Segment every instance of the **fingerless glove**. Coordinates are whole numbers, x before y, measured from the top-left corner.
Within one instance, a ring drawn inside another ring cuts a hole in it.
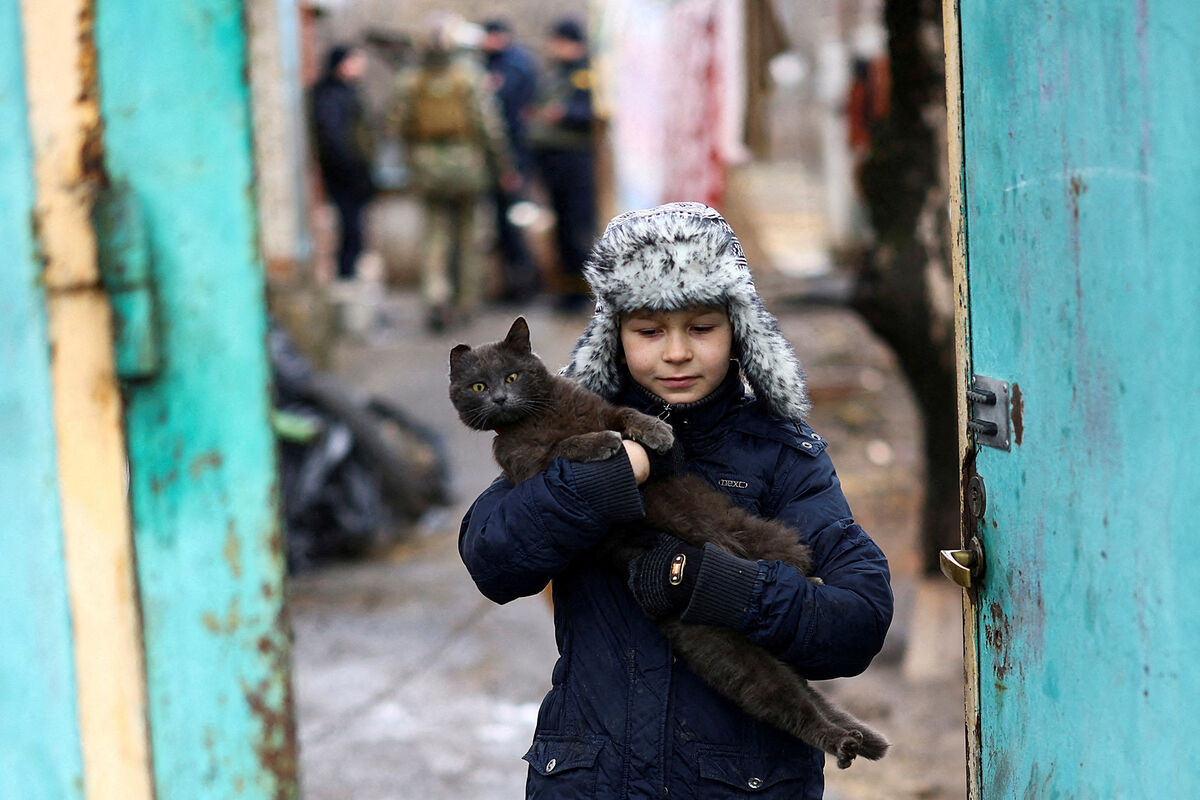
[[[705,551],[677,538],[660,532],[655,532],[655,536],[649,549],[632,560],[629,566],[628,584],[639,605],[647,615],[653,619],[682,612],[691,600]]]
[[[710,543],[697,547],[671,535],[654,531],[649,549],[632,560],[629,566],[628,584],[638,604],[650,618],[655,619],[678,614],[683,622],[731,627],[739,626],[747,612],[759,570],[758,562],[737,557]]]

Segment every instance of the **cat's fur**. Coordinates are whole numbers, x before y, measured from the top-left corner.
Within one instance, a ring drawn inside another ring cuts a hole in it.
[[[556,456],[576,461],[598,461],[619,452],[623,436],[661,453],[671,449],[674,435],[668,423],[628,408],[617,407],[570,379],[551,374],[531,350],[527,323],[518,317],[504,340],[478,347],[457,345],[450,354],[450,397],[463,422],[473,429],[497,431],[493,446],[496,462],[514,485],[547,468]],[[873,760],[882,757],[889,745],[884,737],[825,699],[789,666],[732,629],[683,623],[675,616],[658,621],[673,649],[697,675],[748,713],[836,757],[839,768],[846,768],[858,754]],[[806,574],[811,564],[810,552],[785,525],[750,515],[697,475],[681,475],[647,483],[642,487],[646,524],[700,546],[709,541],[742,558],[784,561]],[[606,548],[622,569],[645,548],[629,535],[610,539]]]

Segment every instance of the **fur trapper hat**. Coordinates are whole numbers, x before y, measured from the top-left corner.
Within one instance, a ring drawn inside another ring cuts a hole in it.
[[[733,354],[754,394],[777,416],[798,421],[809,412],[805,373],[778,324],[761,302],[740,243],[729,224],[716,210],[697,202],[676,202],[644,210],[627,212],[614,218],[594,246],[583,272],[596,297],[595,314],[576,344],[563,373],[609,399],[617,395],[623,376],[619,330],[621,314],[640,310],[671,311],[700,306],[713,306],[725,308],[732,324]]]

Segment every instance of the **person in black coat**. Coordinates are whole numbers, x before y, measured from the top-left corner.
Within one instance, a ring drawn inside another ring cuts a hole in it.
[[[520,303],[530,299],[538,292],[539,280],[537,270],[521,232],[509,219],[509,212],[513,205],[522,199],[521,189],[529,182],[532,159],[526,139],[525,117],[536,92],[539,68],[536,58],[526,49],[515,42],[509,24],[503,19],[492,19],[484,23],[485,36],[481,44],[491,88],[500,106],[516,170],[523,186],[514,188],[498,185],[493,193],[496,216],[495,222],[503,277],[502,300]]]
[[[588,288],[582,276],[583,265],[595,235],[597,213],[593,127],[592,75],[584,29],[577,21],[567,18],[552,24],[547,39],[547,52],[551,63],[542,81],[528,120],[528,137],[533,156],[556,217],[555,236],[562,278],[557,306],[561,311],[573,311],[588,306]]]
[[[363,233],[363,214],[375,191],[371,172],[372,150],[371,136],[357,86],[366,68],[366,57],[363,50],[340,44],[329,51],[325,71],[311,91],[311,120],[317,161],[326,193],[336,209],[339,221],[339,242],[337,250],[337,274],[342,279],[354,278],[356,261],[364,248]]]

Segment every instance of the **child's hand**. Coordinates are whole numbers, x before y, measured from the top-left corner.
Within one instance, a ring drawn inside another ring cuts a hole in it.
[[[642,484],[650,477],[650,462],[645,448],[639,443],[627,439],[622,441],[634,472],[635,479],[638,485]]]
[[[697,579],[704,556],[704,550],[668,534],[654,531],[657,535],[650,549],[636,557],[629,564],[628,584],[638,604],[648,616],[654,619],[683,612],[688,606],[696,586]]]

